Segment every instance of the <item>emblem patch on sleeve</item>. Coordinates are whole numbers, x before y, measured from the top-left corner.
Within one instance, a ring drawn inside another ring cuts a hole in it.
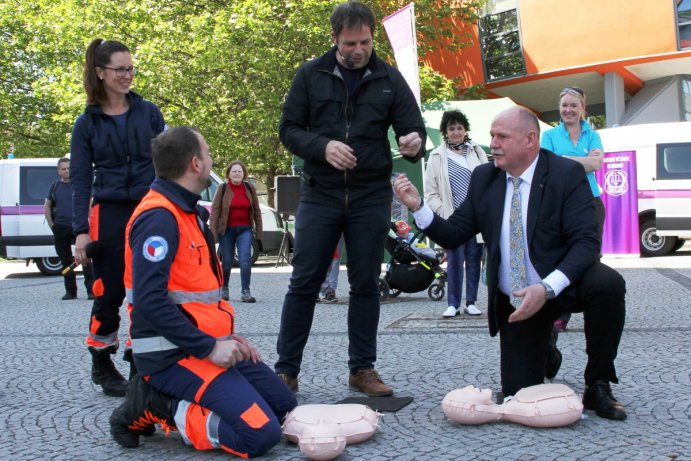
[[[144,241],[142,252],[144,257],[148,260],[152,262],[158,262],[164,259],[167,254],[168,250],[168,243],[163,237],[159,236],[151,236]]]

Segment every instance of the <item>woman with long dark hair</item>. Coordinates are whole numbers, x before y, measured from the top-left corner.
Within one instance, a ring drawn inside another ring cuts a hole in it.
[[[136,72],[129,49],[119,41],[94,39],[87,48],[83,77],[83,83],[87,98],[87,107],[74,124],[71,141],[71,163],[70,178],[73,189],[73,230],[76,237],[75,260],[78,264],[92,259],[94,275],[93,293],[96,297],[91,312],[89,330],[85,342],[92,357],[92,381],[101,386],[105,395],[124,396],[128,381],[118,372],[110,357],[118,350],[119,310],[125,297],[124,264],[125,228],[132,213],[140,200],[148,190],[155,176],[151,154],[151,140],[164,130],[165,122],[158,107],[130,90]],[[125,357],[131,364],[131,375],[134,370],[130,354],[126,350]]]

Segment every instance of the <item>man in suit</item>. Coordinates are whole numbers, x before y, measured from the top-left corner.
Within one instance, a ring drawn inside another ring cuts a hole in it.
[[[515,107],[502,112],[495,117],[491,126],[491,150],[495,160],[477,168],[473,173],[467,199],[447,220],[436,215],[426,206],[414,185],[403,174],[394,181],[394,192],[414,214],[417,225],[433,240],[445,248],[457,247],[480,231],[487,246],[488,321],[491,336],[500,334],[502,392],[506,396],[513,395],[521,388],[542,383],[548,367],[555,375],[562,357],[550,339],[552,323],[562,311],[584,312],[587,359],[583,405],[605,419],[623,420],[627,417],[624,408],[613,396],[609,383],[618,383],[614,364],[625,320],[625,281],[616,271],[599,262],[596,223],[591,193],[581,165],[540,148],[538,119],[526,109]],[[516,281],[522,273],[522,284]]]

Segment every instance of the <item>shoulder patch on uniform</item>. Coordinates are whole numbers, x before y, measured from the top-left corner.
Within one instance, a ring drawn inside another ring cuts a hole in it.
[[[158,262],[164,259],[167,254],[168,250],[168,243],[163,237],[159,236],[152,236],[147,238],[143,245],[142,252],[144,257],[148,260],[152,262]]]

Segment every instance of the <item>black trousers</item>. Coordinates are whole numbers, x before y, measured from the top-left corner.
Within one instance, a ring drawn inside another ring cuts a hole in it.
[[[90,219],[92,241],[99,241],[99,249],[92,258],[92,262],[95,280],[93,290],[96,297],[92,307],[89,328],[89,333],[85,341],[88,346],[99,348],[118,344],[118,333],[120,322],[120,316],[119,312],[125,298],[124,274],[125,268],[124,254],[125,250],[125,230],[128,222],[138,203],[133,202],[117,203],[102,202],[92,207]]]
[[[74,242],[74,235],[71,226],[66,226],[55,222],[51,229],[53,233],[55,242],[55,248],[63,268],[69,267],[74,261],[71,246]],[[64,278],[65,289],[66,293],[77,294],[76,275],[74,270],[73,270],[63,276]],[[93,274],[91,264],[87,264],[83,266],[84,283],[87,293],[91,293],[93,282]]]
[[[587,364],[584,373],[586,386],[598,380],[618,383],[614,364],[625,321],[625,282],[619,273],[599,262],[592,265],[576,285],[576,300],[565,307],[559,297],[545,304],[541,310],[527,320],[508,324],[508,317],[514,310],[506,295],[498,294],[497,303],[500,337],[502,393],[506,396],[513,395],[522,388],[543,383],[545,359],[552,323],[565,309],[571,312],[583,312],[586,343]]]

